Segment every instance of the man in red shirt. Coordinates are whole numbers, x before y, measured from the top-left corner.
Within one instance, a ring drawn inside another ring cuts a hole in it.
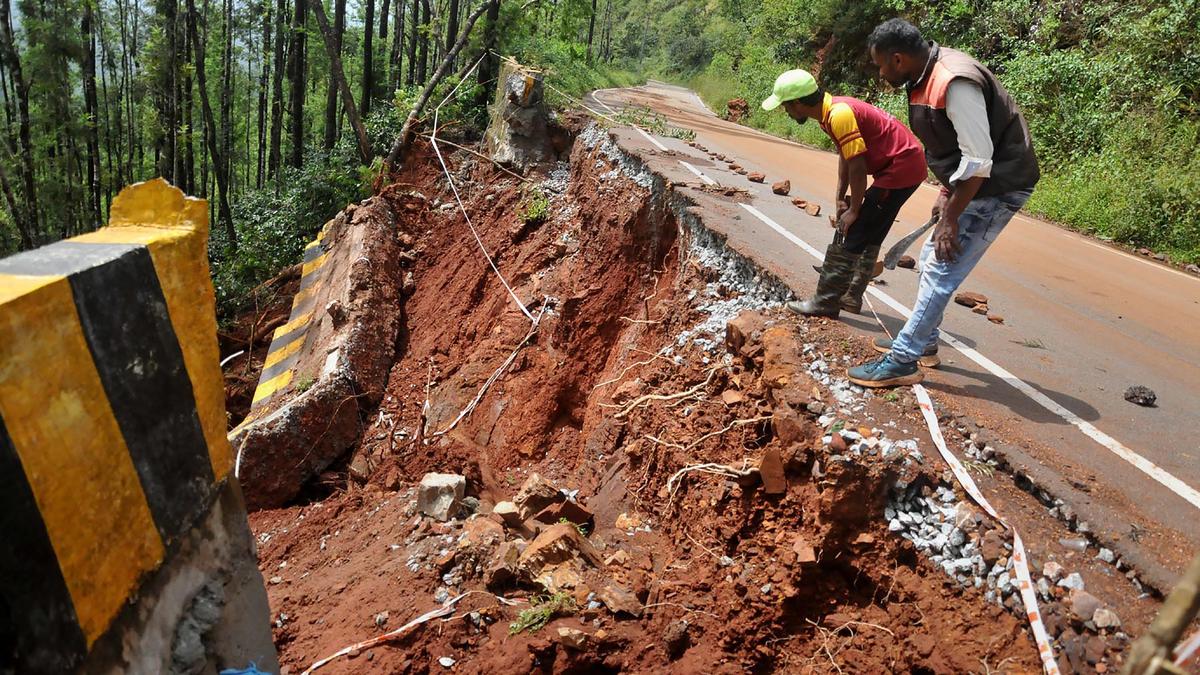
[[[838,218],[834,240],[827,249],[816,293],[811,299],[787,303],[790,310],[805,315],[836,317],[841,309],[860,314],[866,288],[871,278],[880,247],[900,209],[928,174],[922,147],[912,132],[894,117],[881,109],[851,97],[833,96],[821,89],[808,71],[797,69],[782,73],[775,82],[773,95],[761,103],[765,111],[781,106],[799,125],[814,117],[838,147],[839,175],[836,197]],[[867,175],[874,179],[868,188]]]

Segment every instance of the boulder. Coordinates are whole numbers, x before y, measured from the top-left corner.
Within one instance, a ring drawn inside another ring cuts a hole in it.
[[[576,586],[581,580],[580,573],[585,565],[600,567],[603,563],[600,554],[590,542],[571,523],[559,523],[547,528],[528,545],[518,560],[518,572],[524,579],[541,586],[551,593]]]
[[[455,474],[428,473],[422,479],[418,487],[417,504],[418,510],[422,513],[440,521],[446,521],[456,516],[462,507],[462,500],[465,495],[466,480],[463,476]]]
[[[1087,621],[1092,619],[1097,610],[1101,609],[1101,602],[1096,597],[1084,590],[1080,589],[1072,589],[1069,594],[1069,604],[1073,617],[1081,622]]]
[[[663,639],[664,646],[669,656],[673,660],[679,658],[687,649],[690,643],[688,632],[689,625],[687,621],[680,619],[669,624],[664,632]]]
[[[726,119],[736,123],[749,113],[749,104],[745,99],[740,97],[729,100],[726,105]]]
[[[766,316],[754,310],[744,310],[736,317],[727,323],[726,328],[725,342],[729,351],[736,354],[750,340],[755,333],[764,329],[767,321]]]

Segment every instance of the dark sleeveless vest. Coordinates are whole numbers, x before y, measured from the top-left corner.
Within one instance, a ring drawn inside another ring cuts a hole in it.
[[[943,185],[949,186],[949,178],[958,167],[961,159],[956,130],[946,113],[946,94],[951,80],[965,78],[981,86],[985,99],[992,142],[994,147],[991,174],[981,187],[978,197],[994,196],[1012,191],[1032,189],[1041,176],[1028,128],[1015,102],[992,73],[988,69],[966,54],[931,43],[933,63],[922,81],[908,90],[910,127],[924,145],[927,165]]]

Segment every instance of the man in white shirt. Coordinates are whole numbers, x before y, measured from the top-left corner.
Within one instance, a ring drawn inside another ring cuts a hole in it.
[[[878,25],[869,38],[870,56],[884,79],[895,86],[905,86],[909,100],[909,124],[924,146],[927,164],[943,187],[932,212],[939,219],[920,256],[921,279],[914,311],[895,340],[875,340],[875,348],[885,356],[847,370],[850,380],[865,387],[882,387],[916,383],[922,379],[917,360],[936,356],[939,327],[948,301],[1015,213],[1027,202],[1040,175],[1028,128],[1015,102],[988,69],[966,54],[925,41],[915,27],[899,18]]]

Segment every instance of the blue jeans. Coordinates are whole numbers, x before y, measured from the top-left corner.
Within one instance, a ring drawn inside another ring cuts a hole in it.
[[[961,251],[954,262],[943,262],[936,259],[932,237],[925,242],[920,255],[920,279],[916,302],[911,315],[892,344],[891,359],[899,363],[910,363],[918,360],[926,346],[936,344],[945,308],[956,291],[1014,215],[1030,198],[1032,191],[1013,191],[996,196],[980,198],[970,202],[959,219],[958,239]]]

